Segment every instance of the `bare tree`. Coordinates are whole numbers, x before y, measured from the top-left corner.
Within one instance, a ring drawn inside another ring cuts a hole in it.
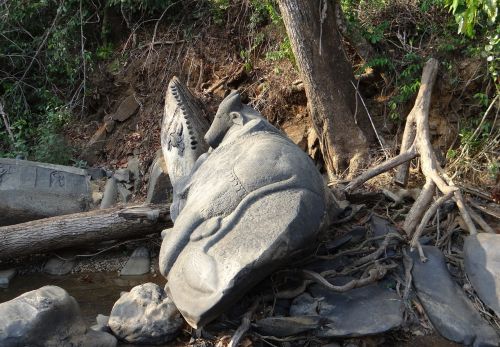
[[[319,139],[328,174],[332,175],[345,172],[349,168],[349,173],[354,173],[362,166],[367,155],[368,144],[374,137],[366,112],[361,105],[357,108],[355,90],[351,82],[354,81],[352,67],[347,60],[343,50],[341,37],[337,28],[334,2],[330,0],[279,0],[279,5],[306,91],[308,99],[308,105],[312,118],[313,124]]]

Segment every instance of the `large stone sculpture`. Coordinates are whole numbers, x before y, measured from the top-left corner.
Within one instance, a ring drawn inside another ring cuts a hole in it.
[[[204,139],[213,149],[200,156],[192,168],[190,174],[174,182],[174,207],[178,213],[173,229],[167,231],[160,251],[160,272],[169,279],[166,288],[168,294],[189,324],[195,327],[201,327],[219,314],[254,285],[292,257],[307,249],[325,224],[328,201],[323,180],[310,158],[282,133],[271,125],[254,109],[242,103],[238,93],[232,92],[221,104],[213,122]],[[176,112],[169,113],[167,107],[163,126],[175,124]],[[171,150],[162,139],[165,156],[172,155]],[[176,142],[177,148],[183,147],[183,156],[191,148]],[[181,124],[190,123],[189,114],[184,114]],[[172,81],[167,94],[178,90]],[[184,134],[186,129],[177,131]]]

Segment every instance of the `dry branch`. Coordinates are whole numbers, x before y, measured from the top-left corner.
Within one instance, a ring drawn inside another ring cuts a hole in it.
[[[170,205],[152,205],[148,206],[121,207],[53,217],[10,226],[0,227],[0,259],[4,259],[38,253],[44,253],[71,246],[80,246],[99,241],[135,238],[159,232],[163,229],[173,225],[170,219]]]
[[[406,185],[408,178],[409,161],[418,155],[420,156],[422,172],[426,178],[426,182],[422,191],[407,215],[403,228],[408,235],[413,237],[411,245],[419,247],[418,240],[425,226],[443,202],[452,197],[455,201],[469,232],[474,235],[477,231],[460,191],[455,185],[451,178],[447,176],[437,160],[431,144],[428,118],[432,89],[436,79],[438,68],[438,61],[430,58],[424,67],[422,74],[421,85],[413,108],[408,116],[402,141],[401,150],[399,155],[369,170],[349,183],[345,189],[349,192],[358,187],[369,179],[401,164],[395,179],[397,184]],[[474,220],[486,231],[490,227],[474,213]],[[443,195],[432,206],[430,206],[437,187]]]

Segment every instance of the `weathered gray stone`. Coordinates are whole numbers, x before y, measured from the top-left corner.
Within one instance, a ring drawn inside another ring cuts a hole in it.
[[[148,249],[145,247],[137,247],[132,254],[125,265],[120,272],[120,276],[142,275],[150,272],[150,255]]]
[[[112,177],[108,179],[104,188],[103,197],[100,205],[100,209],[103,209],[108,208],[114,205],[117,199],[118,191],[118,185],[116,179]]]
[[[130,170],[126,168],[121,168],[123,169],[119,169],[114,172],[113,177],[119,182],[131,182],[132,180],[132,174]]]
[[[0,270],[0,288],[8,288],[9,284],[12,279],[17,274],[17,270],[15,269],[8,269],[6,270]]]
[[[136,100],[134,95],[130,95],[123,100],[118,107],[116,111],[112,116],[112,119],[115,120],[122,122],[128,119],[132,116],[138,111],[139,107],[140,106]]]
[[[31,346],[64,347],[114,347],[118,343],[114,337],[106,333],[89,330],[85,327],[78,305],[74,298],[61,288],[53,286],[46,286],[34,291],[28,292],[12,300],[0,304],[0,346],[5,347]]]
[[[382,333],[400,326],[404,323],[403,316],[404,306],[402,301],[396,293],[378,284],[372,284],[364,287],[356,288],[344,293],[337,293],[318,285],[311,286],[308,291],[311,293],[311,297],[304,296],[295,299],[289,313],[312,313],[316,311],[318,315],[329,321],[313,332],[315,336],[324,337],[352,337]],[[351,278],[337,278],[333,283],[340,286],[351,280]]]
[[[412,277],[417,294],[429,318],[436,329],[442,336],[452,341],[476,347],[496,346],[500,345],[500,339],[493,329],[478,313],[463,291],[451,277],[447,269],[443,253],[435,246],[422,246],[424,253],[428,259],[426,263],[421,262],[417,251],[410,253],[413,260]]]
[[[98,168],[91,167],[93,168],[87,168],[86,170],[89,175],[90,175],[92,181],[93,180],[99,180],[105,177],[106,177],[106,172],[103,168],[97,167]]]
[[[15,224],[35,219],[80,212],[88,210],[92,201],[90,181],[86,171],[72,167],[40,163],[22,160],[0,158],[0,225]]]
[[[64,260],[57,257],[56,257],[49,259],[45,265],[43,271],[51,275],[64,275],[70,273],[73,268],[75,264],[75,263],[74,259],[70,259]]]
[[[481,233],[475,235],[471,235],[466,238],[464,246],[464,263],[466,272],[473,286],[481,300],[487,305],[500,317],[500,235]]]
[[[237,93],[232,93],[221,104],[211,127],[205,136],[206,142],[215,149],[197,160],[190,176],[185,180],[176,182],[177,188],[174,192],[173,208],[180,212],[171,231],[165,235],[160,252],[160,270],[168,279],[167,288],[169,295],[190,325],[200,327],[216,317],[254,285],[275,270],[294,255],[313,247],[327,210],[323,179],[308,156],[282,133],[262,118],[258,112],[242,103]],[[165,114],[164,124],[169,122],[169,118],[175,115]]]
[[[168,202],[172,194],[172,186],[169,178],[167,169],[165,161],[163,156],[158,156],[155,160],[152,165],[150,170],[150,174],[148,188],[147,192],[146,203],[155,203],[155,204]]]
[[[95,331],[109,332],[111,331],[108,324],[109,320],[109,316],[101,315],[103,314],[98,314],[96,318],[96,324],[89,328]]]
[[[151,283],[148,283],[134,287],[129,293],[122,295],[118,301],[113,306],[108,323],[109,327],[116,336],[130,343],[147,344],[160,344],[165,343],[175,338],[183,323],[179,313],[172,301],[167,297],[164,290],[156,284]]]
[[[270,317],[259,320],[254,324],[255,328],[261,335],[280,337],[288,337],[314,330],[319,329],[328,322],[326,319],[318,315],[312,315],[308,316],[280,317]]]
[[[132,192],[122,183],[118,183],[117,185],[120,201],[124,203],[128,203],[130,200],[132,196]]]
[[[139,187],[141,182],[141,178],[140,163],[138,157],[131,157],[128,161],[127,165],[127,169],[131,172],[131,176],[133,180],[134,184],[133,185],[135,190],[137,191]]]

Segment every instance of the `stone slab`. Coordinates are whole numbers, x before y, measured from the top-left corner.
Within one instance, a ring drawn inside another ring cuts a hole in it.
[[[15,269],[8,269],[6,270],[1,270],[0,273],[0,288],[8,288],[10,281],[17,274],[17,270]]]
[[[168,174],[163,156],[161,156],[156,158],[150,169],[149,181],[146,200],[146,203],[153,203],[155,204],[168,202],[172,195],[172,186]]]
[[[481,300],[495,312],[498,317],[500,317],[500,235],[496,234],[479,233],[481,234],[471,235],[466,238],[464,246],[464,263],[466,272],[474,288]]]
[[[90,178],[85,170],[72,167],[35,162],[23,160],[0,158],[0,225],[14,224],[36,219],[86,211],[90,208],[92,200],[92,193],[90,183]]]
[[[416,250],[410,254],[413,260],[412,276],[417,295],[422,303],[424,309],[435,328],[443,337],[455,342],[476,347],[492,347],[500,345],[500,339],[493,328],[481,317],[463,291],[451,277],[446,266],[444,255],[436,246],[422,246],[424,253],[428,259],[425,263],[421,262],[419,255]]]
[[[352,337],[377,334],[400,327],[404,322],[403,317],[404,305],[399,296],[393,291],[378,284],[372,284],[367,286],[353,289],[343,293],[337,293],[315,284],[308,289],[312,298],[304,297],[293,302],[291,312],[315,312],[330,322],[314,331],[314,335],[320,337]],[[338,286],[346,283],[352,278],[342,278],[332,282]]]
[[[142,275],[150,272],[150,257],[149,250],[145,247],[139,247],[135,249],[131,256],[128,260],[125,265],[120,272],[120,276],[125,276]]]
[[[76,262],[72,259],[65,260],[56,257],[49,259],[47,262],[44,266],[43,271],[48,274],[53,275],[61,276],[70,273],[73,268],[74,268],[75,263]]]
[[[112,116],[113,120],[116,120],[122,122],[128,119],[135,114],[138,110],[140,106],[136,100],[134,95],[130,95],[123,100],[118,107],[116,111]]]

